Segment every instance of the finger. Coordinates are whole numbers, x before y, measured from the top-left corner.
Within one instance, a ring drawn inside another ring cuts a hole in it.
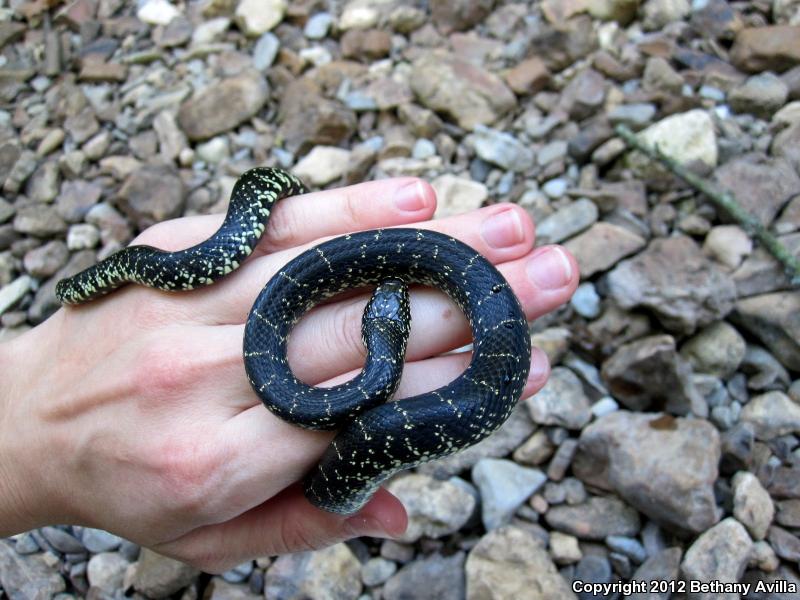
[[[529,252],[534,243],[534,227],[527,213],[518,206],[510,204],[497,204],[483,209],[445,219],[417,223],[418,228],[437,231],[455,237],[473,248],[495,264],[519,258]],[[319,242],[315,242],[248,261],[219,285],[198,290],[185,298],[196,305],[192,312],[203,315],[210,323],[243,323],[256,296],[274,274],[293,258]]]
[[[305,244],[323,237],[340,235],[349,232],[418,222],[431,218],[436,205],[435,193],[429,184],[419,179],[406,177],[381,180],[287,198],[277,203],[271,213],[265,234],[254,252],[254,256]],[[134,240],[132,244],[145,244],[171,251],[182,249],[203,241],[212,235],[222,223],[224,215],[208,215],[171,220],[150,227]]]
[[[227,522],[197,529],[176,540],[156,547],[158,552],[174,556],[207,572],[216,573],[222,572],[246,560],[259,556],[269,556],[293,552],[318,549],[358,536],[397,537],[405,531],[408,519],[404,508],[397,498],[381,488],[356,515],[344,516],[321,510],[310,504],[296,484],[262,504]]]

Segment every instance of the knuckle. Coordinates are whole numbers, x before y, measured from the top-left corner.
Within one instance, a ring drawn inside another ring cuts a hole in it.
[[[356,356],[362,359],[366,358],[366,349],[361,338],[361,322],[364,303],[352,300],[342,302],[337,303],[333,318],[334,335],[325,337],[333,347],[328,349],[341,354],[343,349],[349,354]]]
[[[219,468],[222,461],[210,444],[202,440],[184,439],[178,440],[172,439],[161,445],[153,458],[167,505],[165,508],[171,512],[188,516],[202,515],[212,508],[211,493],[219,476]]]
[[[266,239],[272,248],[288,248],[298,244],[302,226],[302,222],[296,210],[294,210],[284,202],[274,209],[270,217]]]
[[[143,398],[161,402],[165,397],[172,397],[177,393],[184,389],[188,377],[189,363],[177,350],[167,344],[163,343],[145,344],[140,350],[137,359],[137,365],[134,371],[134,385],[138,390]]]
[[[342,221],[343,228],[349,231],[357,230],[363,228],[363,217],[359,199],[356,195],[350,192],[345,192],[343,197],[340,217]]]

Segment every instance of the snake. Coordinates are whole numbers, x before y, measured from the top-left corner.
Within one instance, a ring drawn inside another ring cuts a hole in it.
[[[243,358],[248,381],[265,406],[281,419],[304,428],[337,431],[317,464],[304,476],[302,487],[305,497],[317,508],[342,515],[355,513],[366,504],[382,483],[398,472],[449,455],[483,440],[503,424],[522,394],[528,375],[531,351],[528,324],[517,297],[501,273],[476,250],[454,238],[432,230],[399,227],[363,231],[335,237],[300,253],[270,278],[257,297],[244,323]],[[272,210],[278,201],[308,191],[304,184],[291,173],[278,168],[257,167],[244,172],[233,186],[226,214],[220,228],[205,241],[184,250],[170,252],[144,245],[132,245],[117,251],[90,267],[57,283],[55,294],[64,305],[77,305],[100,297],[130,282],[166,291],[190,290],[215,283],[238,268],[253,251],[264,234]],[[351,380],[332,387],[312,386],[295,378],[287,358],[287,343],[293,327],[309,309],[344,291],[374,288],[362,316],[361,337],[367,352],[362,370]],[[472,357],[463,372],[447,385],[408,398],[394,399],[403,369],[410,330],[410,284],[440,289],[453,300],[468,319],[472,335]]]

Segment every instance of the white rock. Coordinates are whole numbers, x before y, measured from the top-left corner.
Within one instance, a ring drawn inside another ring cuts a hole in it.
[[[211,43],[219,39],[227,31],[232,21],[226,17],[219,17],[205,21],[198,25],[193,32],[191,40],[192,45],[199,45]]]
[[[246,35],[256,37],[270,30],[283,20],[288,4],[287,0],[240,0],[235,12],[235,19],[238,26]]]
[[[93,248],[99,243],[100,235],[98,228],[94,225],[86,223],[78,223],[70,226],[67,235],[67,247],[71,250],[81,250]]]
[[[733,269],[737,268],[745,258],[752,252],[753,246],[752,240],[742,228],[736,225],[721,225],[712,228],[706,236],[703,246],[703,250],[719,262]]]
[[[338,25],[341,30],[356,29],[365,29],[370,28],[376,25],[380,16],[379,6],[382,4],[389,4],[388,0],[351,0],[343,9]]]
[[[484,184],[450,174],[445,174],[435,179],[431,184],[436,192],[438,201],[434,218],[440,218],[468,212],[479,208],[488,196],[488,190]]]
[[[710,168],[716,167],[718,156],[716,137],[712,121],[708,113],[700,109],[695,109],[690,111],[669,116],[657,122],[637,134],[641,141],[652,147],[657,146],[664,154],[685,165],[699,160]]]
[[[172,19],[181,14],[179,10],[167,0],[147,0],[137,11],[137,18],[142,21],[151,25],[168,25]]]
[[[769,527],[774,516],[774,506],[769,494],[764,488],[757,477],[750,472],[740,471],[734,476],[732,481],[734,493],[733,508],[733,516],[745,526],[754,540],[763,540],[766,536]]]
[[[339,178],[345,173],[350,159],[350,151],[332,146],[317,146],[297,163],[293,170],[294,174],[312,185],[322,186]]]
[[[230,151],[229,139],[223,135],[211,139],[207,142],[197,145],[196,150],[196,157],[208,163],[217,164],[229,157]]]
[[[578,539],[574,536],[557,531],[551,531],[549,538],[550,554],[555,562],[560,565],[571,564],[579,561],[583,556],[578,543]]]
[[[32,289],[34,281],[29,275],[22,275],[10,283],[0,288],[0,315],[10,308],[23,297],[28,291]]]

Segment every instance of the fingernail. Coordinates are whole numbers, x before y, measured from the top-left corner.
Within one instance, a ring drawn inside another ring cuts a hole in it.
[[[563,250],[557,246],[547,246],[537,250],[528,263],[527,270],[529,278],[538,288],[552,290],[561,288],[568,284],[572,276],[572,265]]]
[[[546,377],[549,370],[549,359],[544,351],[537,347],[533,347],[531,351],[531,364],[528,379],[530,381],[540,381]]]
[[[395,204],[400,210],[407,211],[418,211],[422,209],[426,206],[426,192],[420,180],[415,180],[396,190],[393,197]]]
[[[507,210],[490,217],[484,221],[481,227],[481,234],[485,242],[492,248],[500,248],[513,246],[521,242],[524,237],[523,227],[519,216],[515,210]]]
[[[353,537],[366,536],[380,538],[391,538],[392,536],[386,532],[379,520],[368,516],[355,515],[346,519],[343,524],[345,531]]]

